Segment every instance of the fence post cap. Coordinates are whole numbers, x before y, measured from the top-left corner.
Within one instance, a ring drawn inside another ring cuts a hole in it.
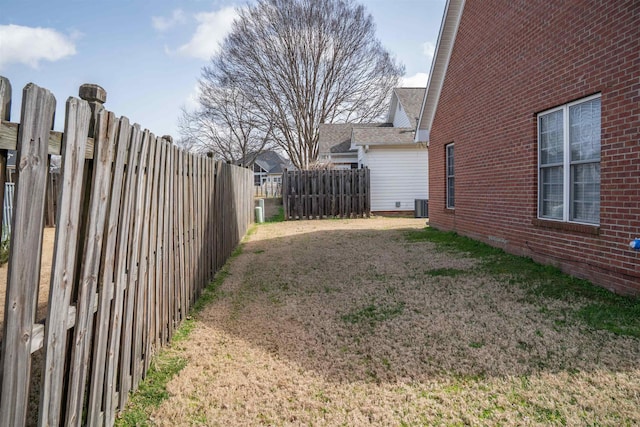
[[[96,84],[82,84],[79,89],[79,97],[84,100],[91,102],[94,101],[102,104],[106,102],[107,94],[105,89],[100,86]]]

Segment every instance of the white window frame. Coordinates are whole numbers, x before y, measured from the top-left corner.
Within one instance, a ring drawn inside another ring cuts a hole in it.
[[[600,221],[594,222],[580,221],[571,219],[571,210],[572,194],[573,190],[571,184],[571,168],[572,164],[601,163],[601,157],[598,157],[597,161],[592,160],[586,161],[571,161],[570,132],[570,122],[569,111],[570,107],[597,99],[601,98],[601,94],[596,94],[538,113],[537,117],[538,172],[537,217],[542,220],[549,221],[573,223],[598,226]],[[562,164],[546,165],[541,165],[541,153],[542,149],[541,138],[541,127],[540,122],[542,117],[558,111],[562,111],[563,129],[563,159]],[[563,178],[563,214],[561,219],[542,215],[542,193],[543,189],[542,176],[542,169],[546,167],[553,167],[555,166],[562,166]],[[600,126],[600,133],[602,130],[602,123]]]
[[[455,209],[455,153],[454,142],[449,144],[445,145],[445,158],[446,194],[446,209]],[[453,173],[450,174],[449,165],[450,151],[450,147],[453,155]],[[449,180],[452,179],[453,194],[450,198],[450,189]],[[450,200],[454,201],[450,204]]]

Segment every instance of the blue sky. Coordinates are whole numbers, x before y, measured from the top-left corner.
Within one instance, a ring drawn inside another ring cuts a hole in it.
[[[22,88],[31,81],[52,91],[58,101],[55,129],[62,130],[65,100],[70,96],[76,96],[80,85],[84,83],[98,83],[108,92],[106,107],[118,115],[124,115],[159,135],[170,134],[177,138],[177,118],[181,107],[193,105],[196,84],[202,67],[225,35],[235,15],[234,8],[245,5],[246,1],[216,0],[155,1],[151,0],[0,0],[0,74],[10,79],[13,89],[12,121],[19,122],[19,101]],[[446,0],[360,0],[372,15],[377,27],[377,35],[385,47],[406,67],[405,86],[425,86]]]

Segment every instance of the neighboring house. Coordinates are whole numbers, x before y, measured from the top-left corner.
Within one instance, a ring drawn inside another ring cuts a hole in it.
[[[370,173],[371,209],[374,212],[413,212],[416,200],[428,200],[428,174],[427,169],[428,155],[426,146],[414,142],[415,129],[425,88],[395,88],[391,97],[390,108],[386,123],[354,124],[326,124],[320,126],[320,160],[329,160],[334,168],[348,168],[369,167]]]
[[[366,128],[354,127],[352,134],[352,147],[357,148],[359,164],[370,169],[371,193],[371,209],[375,212],[415,211],[415,200],[428,200],[428,152],[425,145],[414,143],[414,136],[422,99],[425,92],[425,88],[395,88],[392,95],[387,121],[392,127]]]
[[[429,144],[430,226],[456,232],[560,268],[569,273],[623,294],[640,294],[640,253],[630,249],[630,240],[640,236],[640,9],[637,0],[548,2],[524,0],[448,0],[415,139]]]
[[[274,184],[282,184],[282,175],[285,168],[291,168],[290,162],[282,157],[280,154],[272,150],[268,150],[260,153],[256,156],[249,156],[253,158],[254,185],[258,186],[265,184],[273,185]],[[238,164],[246,164],[251,162],[241,160]]]
[[[321,163],[327,164],[333,169],[343,170],[348,169],[355,169],[359,168],[357,148],[351,146],[352,131],[354,126],[363,127],[382,127],[391,126],[390,123],[357,124],[345,123],[343,124],[321,124],[319,127],[319,154],[318,158]]]

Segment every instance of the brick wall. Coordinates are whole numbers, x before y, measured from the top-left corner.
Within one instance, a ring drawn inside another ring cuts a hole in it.
[[[430,222],[434,227],[458,232],[520,255],[530,256],[538,261],[555,265],[570,273],[621,293],[640,295],[640,253],[632,251],[628,245],[631,239],[640,236],[640,4],[637,0],[593,1],[568,0],[557,2],[542,0],[467,0],[431,132],[429,153],[430,203]],[[599,227],[557,223],[537,220],[537,113],[596,93],[601,93],[601,210]],[[455,142],[456,192],[456,211],[445,209],[445,144]]]

